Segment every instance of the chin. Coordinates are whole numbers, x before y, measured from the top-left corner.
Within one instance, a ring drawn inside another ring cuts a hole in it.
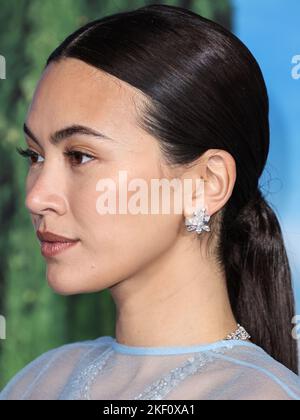
[[[68,296],[82,294],[96,293],[101,291],[107,287],[100,287],[99,285],[87,287],[89,283],[86,279],[82,279],[78,278],[74,282],[74,276],[67,276],[62,274],[58,275],[51,274],[47,274],[47,281],[50,288],[56,293],[63,296]]]
[[[65,274],[61,273],[54,273],[54,270],[48,270],[47,273],[47,282],[50,288],[56,293],[60,295],[66,296],[79,294],[84,292],[82,289],[82,282],[74,282],[74,276],[66,276]]]
[[[70,269],[70,266],[64,267],[57,265],[52,265],[48,264],[46,276],[49,287],[56,293],[60,295],[66,296],[82,294],[97,293],[111,287],[114,283],[110,273],[100,273],[102,272],[92,273],[87,270],[80,273],[78,269]]]
[[[50,280],[48,277],[47,281],[50,288],[56,293],[63,296],[69,296],[78,294],[83,293],[81,290],[79,290],[71,285],[64,282],[65,281],[54,280]]]

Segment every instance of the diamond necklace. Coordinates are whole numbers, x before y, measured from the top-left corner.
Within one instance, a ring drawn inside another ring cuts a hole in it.
[[[245,329],[244,327],[243,327],[239,324],[237,324],[238,328],[232,333],[228,334],[226,338],[223,340],[246,340],[251,338],[251,337]]]

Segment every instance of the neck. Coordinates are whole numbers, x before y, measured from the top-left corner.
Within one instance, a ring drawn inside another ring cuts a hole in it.
[[[199,243],[193,254],[184,243],[176,243],[173,247],[134,276],[126,279],[109,289],[116,304],[117,314],[115,338],[121,344],[135,346],[181,346],[199,344],[207,344],[224,339],[228,334],[236,330],[237,324],[232,311],[227,290],[225,276],[217,267],[217,262],[199,255]]]

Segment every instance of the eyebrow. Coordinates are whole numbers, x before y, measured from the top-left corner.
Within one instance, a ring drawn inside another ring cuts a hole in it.
[[[114,141],[113,139],[104,134],[89,127],[81,125],[72,125],[67,127],[66,127],[55,132],[50,136],[50,142],[55,145],[59,144],[62,141],[69,138],[74,135],[86,135],[91,136],[102,139],[106,139]],[[24,122],[23,129],[25,134],[36,143],[41,146],[36,136],[32,132]]]

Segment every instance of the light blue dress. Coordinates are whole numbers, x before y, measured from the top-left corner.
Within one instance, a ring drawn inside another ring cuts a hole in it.
[[[151,347],[128,346],[117,342],[114,337],[104,336],[95,340],[73,343],[48,351],[29,364],[12,379],[0,394],[0,400],[131,400],[175,400],[179,399],[202,400],[300,400],[300,378],[284,366],[276,361],[261,348],[250,342],[237,340],[221,341],[206,345]]]

